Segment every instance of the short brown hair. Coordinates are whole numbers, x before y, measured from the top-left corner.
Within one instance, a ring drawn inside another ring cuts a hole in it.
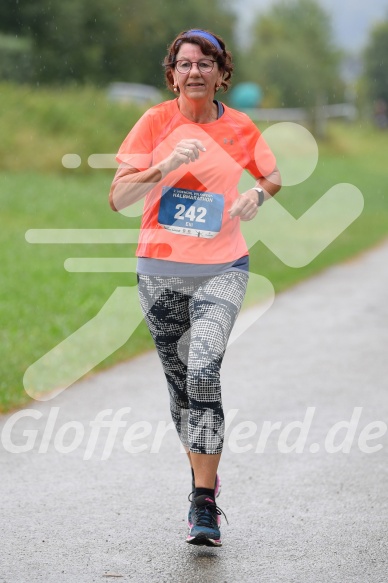
[[[175,66],[177,54],[182,43],[185,42],[195,44],[199,46],[203,54],[214,58],[223,74],[223,79],[221,85],[224,91],[228,90],[233,70],[232,56],[230,51],[227,51],[223,39],[217,35],[209,31],[204,31],[211,34],[218,42],[221,48],[221,51],[211,42],[201,36],[195,35],[195,31],[188,35],[186,31],[182,31],[169,46],[163,64],[165,71],[165,77],[167,88],[174,91],[174,84],[172,70]]]

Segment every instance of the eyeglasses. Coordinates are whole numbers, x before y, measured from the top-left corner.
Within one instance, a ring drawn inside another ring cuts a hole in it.
[[[197,62],[192,62],[188,60],[178,60],[176,63],[176,68],[179,73],[184,74],[189,73],[191,69],[193,64],[196,64],[200,73],[209,73],[213,70],[214,66],[215,60],[203,59]]]

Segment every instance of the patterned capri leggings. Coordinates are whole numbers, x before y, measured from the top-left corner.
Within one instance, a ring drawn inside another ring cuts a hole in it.
[[[190,451],[196,453],[214,454],[222,452],[224,432],[224,417],[221,397],[220,370],[228,339],[241,306],[245,294],[249,273],[234,271],[211,277],[170,277],[138,275],[138,288],[140,301],[146,322],[152,336],[166,376],[170,398],[170,407],[173,421],[181,441]]]

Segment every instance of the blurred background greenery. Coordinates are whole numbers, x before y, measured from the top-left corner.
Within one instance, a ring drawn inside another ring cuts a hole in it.
[[[358,50],[351,55],[357,60],[357,71],[352,76],[353,88],[346,84],[344,79],[349,79],[349,71],[344,73],[344,63],[351,67],[349,51],[340,46],[334,37],[332,17],[318,0],[275,0],[264,2],[268,7],[266,11],[258,13],[249,8],[255,2],[238,0],[185,2],[181,0],[93,0],[69,0],[65,3],[58,0],[2,0],[0,7],[0,79],[35,85],[92,85],[103,88],[111,81],[130,81],[163,87],[163,77],[161,63],[167,45],[179,31],[197,26],[214,30],[223,37],[234,55],[235,67],[234,82],[251,81],[259,83],[264,91],[264,107],[293,107],[314,104],[318,94],[324,93],[325,101],[338,103],[357,88],[357,99],[388,99],[388,84],[384,67],[388,46],[388,4],[386,19],[371,28],[363,50]],[[251,13],[249,33],[243,39],[237,35],[240,12]],[[352,12],[358,11],[356,2]]]
[[[364,194],[365,206],[362,216],[308,266],[296,270],[284,265],[260,241],[251,248],[251,270],[269,278],[277,293],[336,262],[345,260],[381,241],[387,235],[388,215],[386,154],[387,150],[388,54],[388,18],[372,27],[364,47],[352,58],[335,42],[331,17],[317,0],[272,1],[266,10],[252,17],[250,41],[238,39],[236,9],[234,2],[125,0],[50,0],[2,0],[0,7],[0,142],[1,264],[0,309],[2,358],[0,366],[0,411],[7,411],[29,402],[23,387],[23,375],[28,366],[96,315],[117,286],[135,285],[132,273],[68,273],[62,265],[67,257],[126,257],[134,255],[134,245],[29,245],[24,238],[28,229],[60,228],[121,229],[138,227],[139,219],[112,213],[106,200],[114,170],[94,170],[88,163],[88,156],[97,153],[113,153],[148,105],[121,103],[108,99],[108,84],[115,82],[143,83],[159,88],[163,99],[172,98],[163,87],[162,61],[168,44],[179,31],[197,26],[220,33],[233,53],[235,66],[233,84],[252,82],[260,86],[262,93],[261,111],[271,108],[302,108],[310,113],[325,104],[348,103],[356,108],[353,120],[329,120],[324,136],[316,135],[319,145],[319,163],[313,175],[301,185],[283,188],[277,199],[296,217],[300,216],[329,188],[340,181],[355,184]],[[143,323],[125,345],[98,365],[103,368],[153,346]],[[77,153],[81,162],[78,168],[65,168],[61,160],[67,153]],[[313,117],[305,122],[314,133]],[[228,103],[228,93],[220,98]],[[259,299],[250,296],[248,304]],[[253,222],[243,228],[254,229]]]

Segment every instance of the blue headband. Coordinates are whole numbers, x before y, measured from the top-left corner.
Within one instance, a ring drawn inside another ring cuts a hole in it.
[[[222,48],[220,44],[216,38],[211,34],[205,31],[198,29],[193,29],[189,31],[187,31],[184,35],[185,37],[198,36],[204,38],[213,44],[218,50],[222,51]]]

